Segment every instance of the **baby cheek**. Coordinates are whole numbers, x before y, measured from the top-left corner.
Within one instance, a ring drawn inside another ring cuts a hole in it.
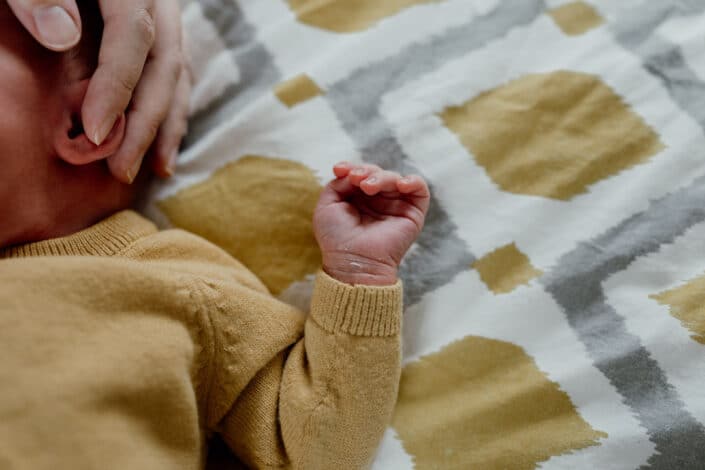
[[[40,150],[46,152],[50,147],[53,130],[58,123],[57,118],[60,114],[60,71],[57,67],[58,56],[49,56],[42,60],[35,54],[30,54],[25,50],[18,50],[23,44],[16,41],[0,41],[0,116],[0,150],[3,161],[10,159],[16,160],[26,158]]]
[[[48,111],[42,108],[41,103],[36,100],[25,90],[21,91],[9,91],[3,87],[0,91],[0,156],[1,168],[6,171],[11,168],[15,168],[27,164],[30,159],[43,149],[48,149],[46,139],[47,135],[42,126],[42,115]],[[21,87],[14,89],[21,90]]]

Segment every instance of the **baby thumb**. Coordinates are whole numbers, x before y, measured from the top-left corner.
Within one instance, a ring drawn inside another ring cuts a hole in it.
[[[81,40],[81,18],[75,0],[6,0],[17,18],[37,41],[47,48],[56,51],[65,51],[72,48]]]

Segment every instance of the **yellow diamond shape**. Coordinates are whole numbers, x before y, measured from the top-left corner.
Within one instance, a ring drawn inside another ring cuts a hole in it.
[[[565,200],[587,191],[589,186],[629,168],[646,161],[664,148],[657,134],[623,102],[619,96],[598,77],[578,72],[560,71],[548,74],[528,75],[495,89],[483,93],[460,106],[447,108],[441,115],[444,125],[458,136],[461,142],[500,188],[509,192]]]
[[[650,296],[661,304],[669,307],[671,315],[680,321],[683,326],[693,333],[692,339],[700,343],[705,345],[705,276],[701,276],[691,281],[682,286],[666,291],[662,293]]]
[[[549,11],[549,14],[565,34],[573,36],[580,35],[603,24],[604,20],[600,14],[591,6],[582,1],[576,1],[558,7]]]
[[[275,94],[283,104],[290,108],[323,94],[323,91],[308,75],[302,74],[278,85],[275,89]]]
[[[467,337],[404,367],[398,401],[393,421],[393,425],[406,451],[413,457],[415,469],[497,469],[532,470],[549,458],[599,444],[598,439],[608,435],[592,428],[579,414],[568,396],[538,368],[533,359],[522,348],[510,343],[478,337]]]
[[[321,256],[312,230],[312,218],[321,187],[312,171],[305,166],[292,161],[256,156],[247,156],[227,165],[213,174],[208,180],[190,187],[159,203],[159,207],[174,225],[206,238],[230,253],[256,274],[276,296],[294,282],[317,270],[321,263]]]
[[[508,293],[512,291],[522,284],[528,284],[531,280],[543,275],[542,271],[535,269],[527,256],[518,249],[514,243],[502,247],[497,249],[474,262],[472,266],[478,271],[483,282],[496,294]]]
[[[296,13],[299,21],[323,29],[335,32],[344,33],[355,32],[365,30],[384,18],[392,16],[409,7],[419,4],[440,2],[445,0],[288,0],[289,5]]]

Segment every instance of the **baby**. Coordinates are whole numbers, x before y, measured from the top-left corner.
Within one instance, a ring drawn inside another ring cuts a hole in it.
[[[351,469],[367,467],[392,415],[400,374],[401,287],[396,274],[400,261],[421,230],[429,203],[429,188],[419,176],[403,177],[371,165],[340,164],[334,167],[335,179],[323,190],[313,221],[323,258],[308,316],[272,297],[260,281],[239,262],[205,240],[179,230],[161,231],[130,209],[141,185],[126,186],[111,178],[104,160],[120,146],[127,118],[120,119],[106,141],[97,148],[82,134],[80,110],[88,79],[95,68],[99,29],[85,32],[81,46],[67,54],[50,53],[35,44],[11,15],[5,2],[0,2],[0,165],[0,358],[0,469],[178,469],[203,468],[210,438],[218,433],[240,460],[252,468]],[[94,4],[82,1],[85,24],[99,24]]]

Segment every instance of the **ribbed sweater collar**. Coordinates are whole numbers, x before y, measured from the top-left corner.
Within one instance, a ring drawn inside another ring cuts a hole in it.
[[[111,256],[117,254],[141,238],[157,232],[156,226],[138,214],[132,211],[122,211],[108,218],[89,228],[69,236],[4,249],[0,249],[0,259],[45,256]]]

